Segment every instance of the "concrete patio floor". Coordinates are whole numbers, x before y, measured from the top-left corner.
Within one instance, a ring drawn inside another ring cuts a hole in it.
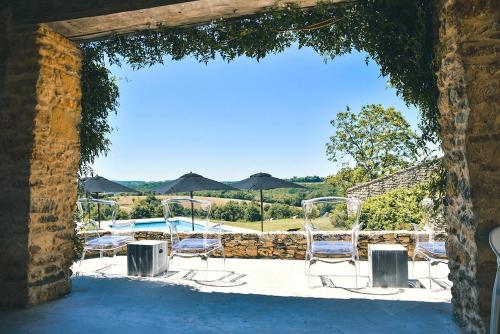
[[[190,260],[182,259],[182,267],[191,269],[180,269],[176,259],[170,276],[151,278],[131,278],[126,276],[126,257],[116,257],[111,267],[107,267],[111,259],[88,259],[82,264],[80,275],[73,278],[73,290],[71,294],[59,300],[29,309],[0,313],[1,333],[143,333],[163,332],[174,333],[363,333],[455,333],[459,331],[452,319],[451,296],[446,278],[448,268],[442,264],[432,269],[441,284],[434,284],[428,289],[428,279],[419,279],[426,288],[388,289],[366,287],[368,270],[366,261],[361,263],[360,288],[356,289],[353,277],[354,270],[347,263],[334,265],[318,265],[308,287],[303,261],[228,259],[224,270],[220,259],[210,259],[210,271],[206,271],[203,263],[197,259]],[[425,277],[427,272],[426,262],[417,262],[416,267],[416,277]]]

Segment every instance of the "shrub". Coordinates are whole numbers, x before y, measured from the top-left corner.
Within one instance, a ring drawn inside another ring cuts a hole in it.
[[[116,220],[125,220],[130,219],[130,213],[120,208],[119,207],[116,213]]]
[[[130,215],[132,219],[148,218],[163,217],[163,211],[161,201],[153,195],[148,195],[146,198],[135,202]]]
[[[212,213],[213,218],[228,221],[236,221],[242,219],[244,216],[244,211],[241,204],[240,206],[238,202],[233,201],[229,201],[229,202],[221,206],[216,206],[213,210],[213,215]]]
[[[247,205],[245,209],[244,219],[248,221],[260,221],[261,219],[260,207],[256,204],[254,203],[250,203],[252,204]]]
[[[349,215],[347,209],[347,205],[344,203],[340,204],[338,204],[331,210],[330,215],[330,221],[333,226],[333,227],[343,229],[351,229],[353,225],[355,219],[354,215]]]
[[[281,219],[290,218],[294,216],[298,216],[302,215],[302,209],[297,207],[287,205],[283,204],[272,204],[266,214],[267,217],[275,219]]]
[[[371,230],[406,230],[411,229],[411,224],[421,224],[423,217],[423,212],[420,203],[427,194],[423,186],[419,185],[411,188],[402,188],[396,189],[375,197],[369,198],[363,202],[362,210],[360,220],[364,228]]]

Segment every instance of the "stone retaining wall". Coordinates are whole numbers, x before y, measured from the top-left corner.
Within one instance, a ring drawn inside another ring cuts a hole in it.
[[[254,233],[222,233],[222,239],[226,257],[231,258],[258,258],[291,259],[300,260],[304,259],[306,248],[306,241],[305,234],[301,232],[286,232],[264,233],[256,232]],[[362,231],[359,236],[358,243],[358,248],[361,259],[367,259],[367,254],[368,244],[380,244],[384,243],[393,244],[400,244],[408,249],[409,260],[413,254],[416,233],[408,231]],[[135,238],[139,240],[149,239],[152,240],[166,240],[170,242],[170,238],[169,233],[147,231],[135,233]],[[349,232],[345,231],[336,231],[334,232],[325,232],[317,236],[317,240],[350,240]],[[81,255],[82,244],[84,237],[84,233],[78,233],[76,241],[76,253]],[[204,235],[200,233],[183,233],[178,235],[182,238],[191,237],[200,238]],[[435,235],[436,240],[444,241],[447,237],[443,232]],[[125,248],[119,254],[125,255]],[[216,254],[213,256],[220,256],[220,254]],[[214,238],[218,236],[213,235]]]
[[[392,190],[403,187],[411,187],[424,182],[428,181],[432,172],[436,168],[436,164],[442,160],[436,160],[436,162],[427,162],[401,170],[392,174],[384,176],[379,178],[350,188],[346,190],[348,198],[358,198],[362,200],[371,197],[380,195]]]

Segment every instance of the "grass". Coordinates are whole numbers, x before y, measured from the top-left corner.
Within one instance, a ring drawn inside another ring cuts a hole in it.
[[[302,231],[302,223],[304,223],[304,220],[300,218],[296,219],[278,219],[271,221],[264,221],[264,232],[285,231],[289,229],[296,228],[300,228]],[[224,225],[250,229],[252,230],[261,231],[261,221],[254,222],[240,221],[232,222],[228,221],[224,221]],[[333,230],[333,227],[330,222],[328,218],[318,218],[313,222],[314,226],[322,230]]]

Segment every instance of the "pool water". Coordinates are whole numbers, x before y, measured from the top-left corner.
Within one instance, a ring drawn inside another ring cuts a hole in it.
[[[136,222],[134,229],[134,231],[153,231],[170,232],[169,228],[163,219],[156,221],[140,222]],[[172,221],[176,224],[178,232],[185,232],[192,231],[192,223],[187,221],[181,220]],[[201,232],[205,231],[205,226],[200,224],[194,223],[194,232]],[[115,226],[110,228],[113,230],[117,230],[128,229],[128,226]]]

